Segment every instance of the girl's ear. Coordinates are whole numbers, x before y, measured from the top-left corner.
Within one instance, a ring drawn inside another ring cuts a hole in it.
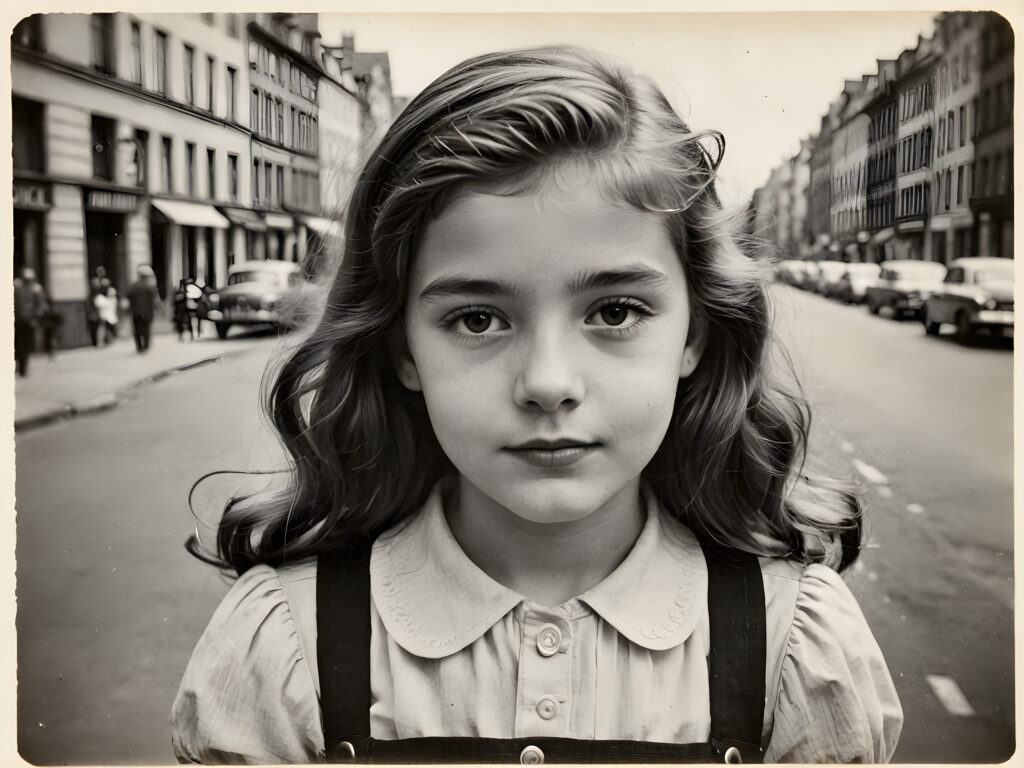
[[[423,391],[416,365],[409,350],[404,331],[399,328],[391,336],[389,340],[390,353],[393,364],[400,382],[408,389],[412,391]]]
[[[691,324],[679,371],[679,379],[687,378],[694,372],[702,356],[706,340],[706,334],[702,323],[691,320]]]

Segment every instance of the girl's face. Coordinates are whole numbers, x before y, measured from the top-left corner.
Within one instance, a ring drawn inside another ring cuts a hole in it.
[[[428,227],[412,263],[404,319],[407,349],[395,363],[404,386],[422,391],[437,440],[460,473],[463,496],[534,523],[576,522],[611,504],[636,503],[640,474],[658,448],[670,423],[678,381],[692,372],[700,355],[697,345],[686,346],[690,314],[685,274],[661,217],[606,200],[592,180],[581,178],[567,190],[549,182],[534,193],[504,196],[468,191],[458,195]]]

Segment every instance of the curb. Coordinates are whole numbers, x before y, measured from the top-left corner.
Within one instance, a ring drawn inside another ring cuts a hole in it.
[[[187,371],[215,362],[233,355],[249,351],[245,349],[235,349],[216,353],[206,357],[161,370],[125,385],[116,391],[103,393],[77,404],[64,404],[45,412],[15,420],[14,429],[16,433],[22,433],[63,420],[67,420],[83,415],[98,413],[115,408],[124,396],[139,387],[157,382],[175,373]]]

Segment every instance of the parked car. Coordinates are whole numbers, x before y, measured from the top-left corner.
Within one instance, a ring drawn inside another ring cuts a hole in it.
[[[232,325],[272,324],[287,328],[294,326],[292,313],[280,311],[282,302],[288,292],[297,288],[305,279],[298,264],[275,260],[242,262],[229,267],[227,285],[219,291],[218,308],[221,318],[215,323],[220,338],[226,338]]]
[[[805,261],[804,268],[797,285],[806,290],[814,290],[820,273],[819,263],[814,261]]]
[[[849,264],[839,261],[830,261],[826,260],[817,262],[818,268],[818,273],[814,287],[817,293],[827,297],[832,296],[839,279],[846,270]]]
[[[952,261],[941,287],[929,296],[925,304],[922,318],[928,335],[938,335],[942,323],[953,323],[956,327],[955,337],[961,343],[968,343],[977,331],[983,330],[996,335],[1011,336],[1014,327],[1013,261],[1008,258],[967,257]]]
[[[805,270],[805,262],[800,260],[792,259],[788,259],[779,262],[775,267],[776,280],[792,285],[799,285]]]
[[[890,260],[882,263],[879,277],[875,284],[865,290],[865,300],[871,313],[877,315],[882,307],[890,307],[898,318],[906,313],[917,315],[932,292],[939,289],[946,274],[946,268],[942,263],[917,260]]]
[[[835,298],[845,302],[859,304],[865,300],[865,294],[868,287],[875,284],[879,277],[881,268],[879,264],[867,262],[846,264],[846,268],[834,287],[832,294]]]

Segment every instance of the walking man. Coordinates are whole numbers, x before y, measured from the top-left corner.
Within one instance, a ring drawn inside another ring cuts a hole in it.
[[[137,269],[137,280],[128,288],[127,296],[132,316],[135,344],[138,352],[143,353],[147,351],[150,345],[150,339],[151,325],[154,317],[157,298],[157,288],[155,275],[150,265],[140,265]]]
[[[31,268],[26,267],[22,269],[21,277],[14,280],[14,304],[15,314],[14,343],[18,374],[23,377],[27,376],[29,360],[34,350],[36,327],[46,308],[46,301],[44,291]]]

